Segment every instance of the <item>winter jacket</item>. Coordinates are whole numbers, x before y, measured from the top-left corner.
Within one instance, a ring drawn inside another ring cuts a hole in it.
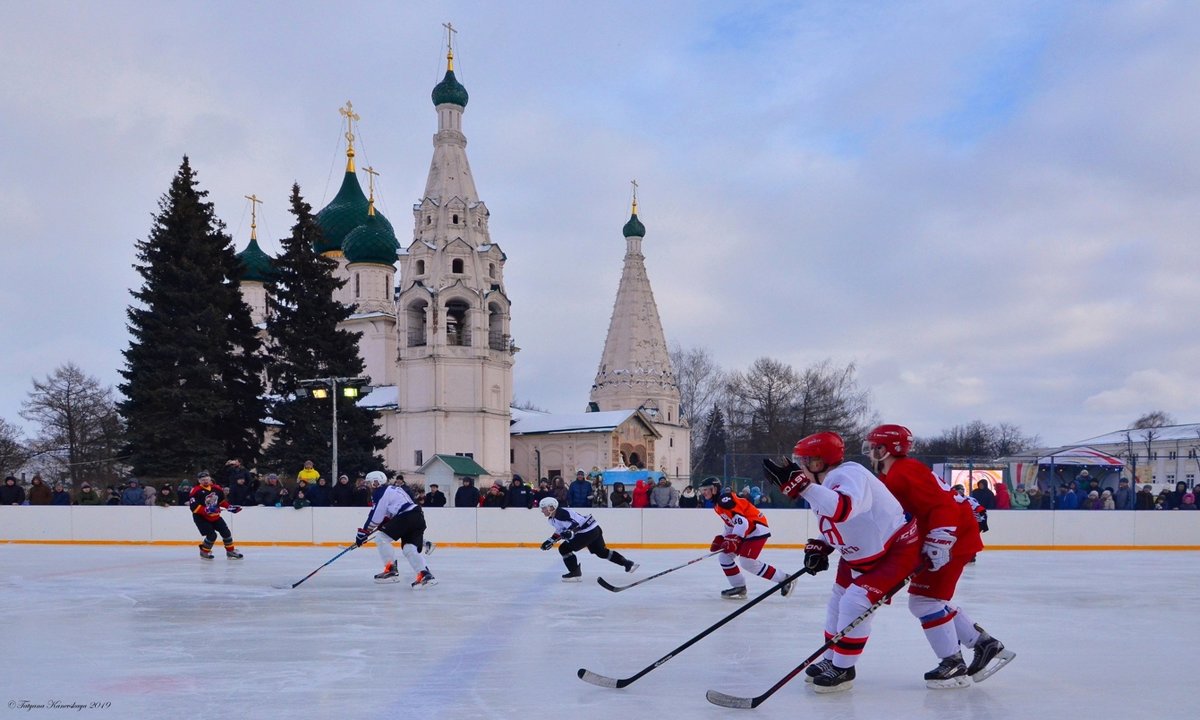
[[[334,484],[330,493],[331,505],[335,507],[344,507],[352,506],[354,501],[353,496],[353,489],[348,480],[344,483],[340,481]]]
[[[1072,510],[1080,508],[1080,498],[1073,492],[1069,490],[1067,492],[1056,497],[1056,509],[1065,510]]]
[[[144,496],[142,488],[138,486],[134,486],[125,489],[121,494],[120,504],[124,506],[140,506],[144,505]]]
[[[671,486],[669,481],[664,478],[651,490],[649,494],[651,507],[662,508],[678,507],[679,493]]]
[[[229,499],[232,505],[248,506],[255,504],[253,494],[248,479],[243,482],[232,484],[229,488]]]
[[[678,507],[683,508],[697,508],[699,504],[699,499],[694,490],[691,486],[687,486],[681,494],[679,498]]]
[[[1118,487],[1113,496],[1115,507],[1118,510],[1128,510],[1134,508],[1134,491],[1127,485],[1123,487]]]
[[[480,492],[474,485],[467,485],[458,487],[455,493],[454,502],[454,507],[478,507],[480,502]]]
[[[585,479],[577,479],[572,481],[568,489],[570,507],[582,508],[580,507],[590,507],[590,497],[592,490],[591,484]]]
[[[558,502],[560,507],[569,507],[569,492],[564,480],[560,477],[555,477],[551,489],[552,494]]]
[[[592,484],[591,507],[608,507],[608,493],[601,481],[597,480]]]
[[[51,505],[52,493],[49,487],[39,478],[35,477],[31,485],[28,495],[29,505]]]
[[[313,507],[328,507],[330,504],[330,489],[328,484],[323,479],[319,479],[316,483],[310,485],[305,494]]]
[[[20,485],[16,484],[15,479],[10,482],[6,479],[5,484],[0,487],[0,504],[5,505],[21,505],[25,500],[25,491]]]
[[[1022,510],[1030,508],[1030,495],[1021,489],[1017,489],[1011,496],[1011,509]]]
[[[650,501],[649,502],[650,484],[643,480],[637,480],[632,495],[632,508],[642,508],[649,507]]]
[[[280,502],[280,486],[276,483],[267,482],[261,486],[255,494],[255,500],[256,504],[266,506],[275,506],[277,502]]]
[[[625,490],[623,483],[617,483],[613,484],[613,489],[610,495],[611,508],[627,508],[631,507],[632,498]]]
[[[72,504],[70,494],[65,490],[57,490],[52,492],[51,505],[69,506]]]
[[[517,508],[532,508],[533,494],[530,488],[522,482],[514,481],[507,491],[507,506]]]
[[[488,491],[483,498],[482,507],[491,508],[506,508],[508,505],[506,493],[501,489],[497,492]]]
[[[426,493],[424,504],[425,507],[445,507],[447,503],[446,495],[439,490]]]
[[[89,487],[86,492],[81,489],[78,495],[77,504],[82,505],[98,506],[105,504],[105,498],[95,491],[95,489]]]

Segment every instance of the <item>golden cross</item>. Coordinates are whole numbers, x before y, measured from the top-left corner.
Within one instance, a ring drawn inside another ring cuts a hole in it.
[[[256,240],[256,215],[257,205],[263,203],[263,201],[257,198],[256,194],[251,194],[253,195],[243,196],[252,203],[251,239]]]
[[[352,103],[348,100],[345,107],[339,109],[339,114],[347,118],[347,131],[345,136],[352,149],[354,140],[353,127],[353,123],[359,120],[360,116],[353,111]]]
[[[633,199],[632,202],[632,208],[633,214],[637,214],[637,194],[638,184],[635,178],[629,182],[631,182]]]
[[[443,26],[447,31],[447,45],[448,51],[447,56],[448,66],[448,70],[453,71],[453,35],[457,33],[457,30],[453,28],[452,23],[448,22],[443,24]]]
[[[368,165],[364,170],[369,176],[369,201],[373,203],[374,197],[374,177],[380,174]]]

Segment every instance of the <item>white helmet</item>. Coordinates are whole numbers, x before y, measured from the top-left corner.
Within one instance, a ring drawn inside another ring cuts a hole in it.
[[[539,508],[543,510],[549,508],[553,510],[557,510],[559,504],[556,498],[552,497],[546,497],[539,501]]]
[[[382,484],[388,484],[388,478],[384,472],[376,470],[368,473],[365,478],[368,483],[375,482]]]

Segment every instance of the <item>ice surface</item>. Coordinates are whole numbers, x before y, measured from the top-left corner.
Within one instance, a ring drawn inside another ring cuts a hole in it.
[[[439,548],[429,560],[441,584],[424,591],[372,583],[380,562],[373,547],[348,553],[296,589],[278,590],[271,585],[295,582],[338,552],[338,548],[243,547],[245,560],[200,561],[193,547],[0,545],[0,710],[33,718],[62,715],[47,709],[21,710],[21,703],[112,703],[76,714],[96,718],[361,718],[667,719],[732,717],[885,720],[919,718],[990,720],[1065,717],[1087,720],[1194,717],[1196,660],[1200,657],[1200,552],[987,552],[963,575],[958,601],[1018,655],[1015,661],[984,683],[962,690],[928,691],[920,676],[937,662],[903,602],[880,610],[851,692],[817,697],[798,677],[754,711],[713,707],[704,698],[707,689],[752,696],[767,689],[822,643],[821,624],[831,573],[801,578],[792,598],[772,597],[624,690],[598,688],[576,679],[578,667],[616,677],[631,676],[739,605],[717,597],[726,584],[714,558],[617,594],[596,585],[598,574],[619,585],[695,557],[700,551],[623,551],[643,565],[633,576],[589,555],[582,556],[585,583],[561,584],[558,554],[529,550]],[[793,570],[801,565],[801,553],[768,548],[762,559]],[[751,594],[769,586],[752,576]]]

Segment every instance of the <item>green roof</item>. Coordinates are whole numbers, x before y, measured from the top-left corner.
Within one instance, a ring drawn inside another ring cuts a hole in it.
[[[314,250],[318,253],[342,250],[345,238],[355,229],[367,221],[369,202],[361,187],[353,170],[348,169],[344,177],[342,185],[334,199],[316,215],[316,219],[321,228],[323,239],[314,245]],[[376,216],[393,236],[394,231],[389,221],[380,213],[376,211]]]
[[[269,280],[274,271],[272,259],[259,246],[256,239],[252,238],[247,248],[236,255],[242,267],[241,281],[250,281],[265,282]]]
[[[628,222],[623,226],[623,233],[624,237],[645,237],[645,227],[638,218],[636,213],[632,213]]]
[[[464,86],[457,81],[453,70],[447,70],[445,77],[433,90],[431,95],[433,103],[436,106],[446,103],[454,104],[464,108],[468,101],[468,93]]]
[[[422,472],[432,463],[439,460],[448,465],[455,474],[476,477],[489,474],[487,470],[482,467],[471,458],[457,455],[437,454],[420,468]]]
[[[396,263],[399,244],[391,228],[386,226],[378,214],[368,215],[366,222],[349,233],[342,244],[342,248],[348,263],[367,263],[392,265]]]

